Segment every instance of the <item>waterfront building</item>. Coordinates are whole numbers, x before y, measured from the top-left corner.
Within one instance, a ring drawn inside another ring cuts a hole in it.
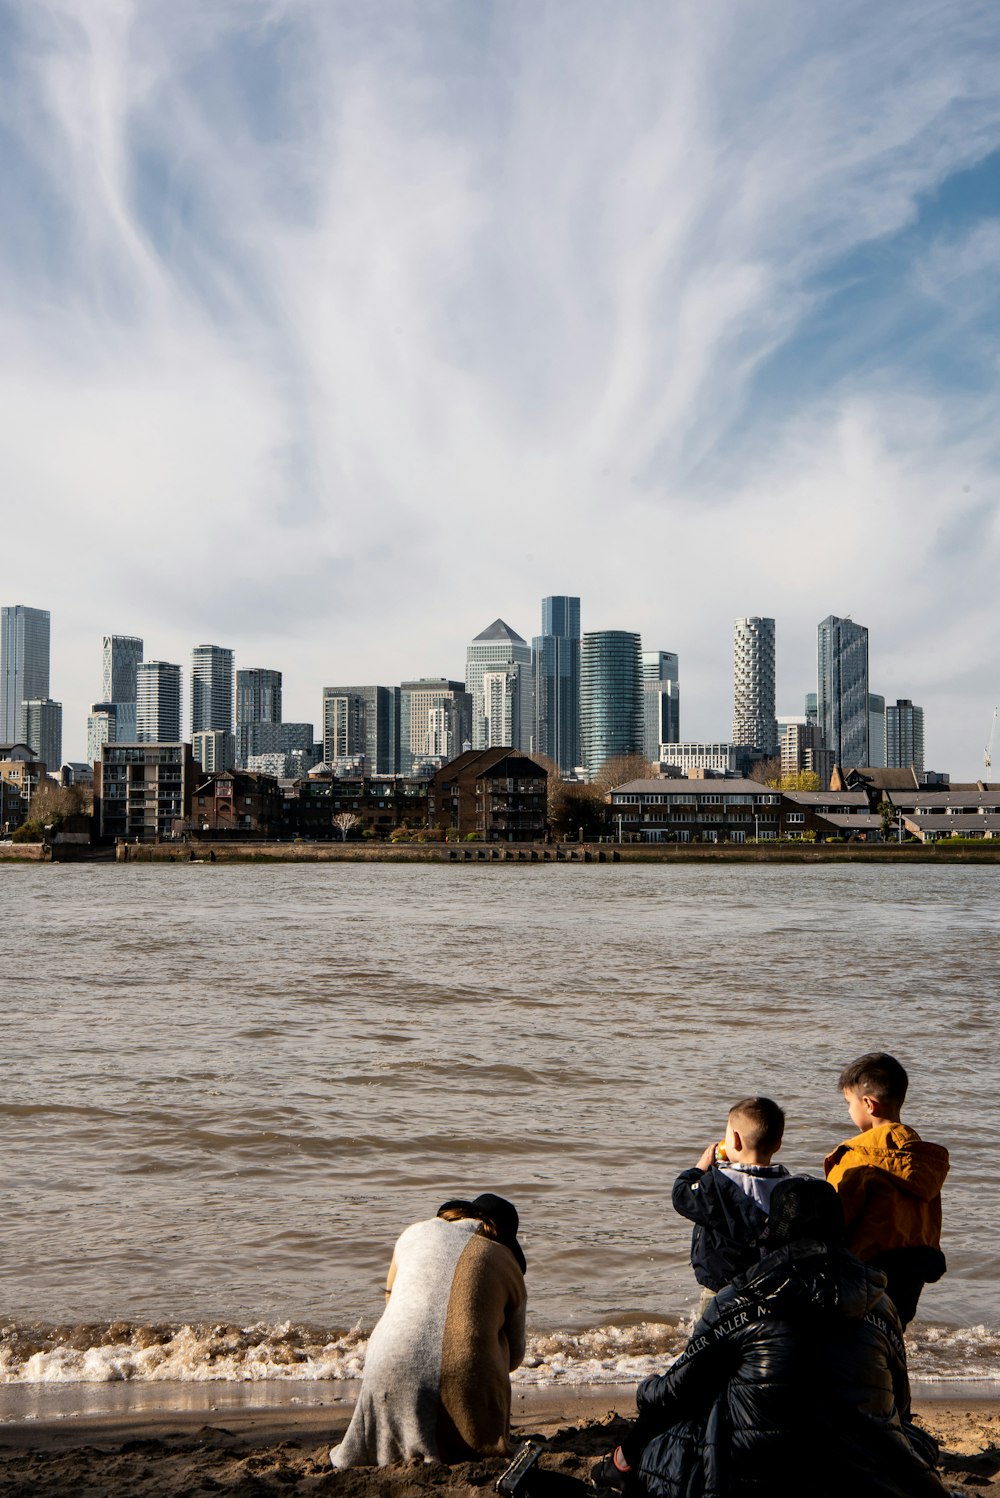
[[[176,664],[159,661],[139,663],[136,668],[137,688],[137,701],[136,742],[152,744],[177,742],[181,736],[181,667]]]
[[[236,672],[236,722],[238,726],[264,722],[277,724],[282,722],[282,671],[263,668],[244,668]]]
[[[886,707],[886,767],[891,768],[902,768],[911,767],[919,774],[924,771],[924,716],[922,708],[913,704],[910,699],[898,699],[894,705]]]
[[[423,830],[427,823],[428,789],[429,779],[403,775],[372,777],[363,775],[336,777],[329,773],[315,773],[286,789],[283,802],[282,821],[283,835],[316,839],[341,839],[342,833],[334,819],[344,811],[358,817],[358,822],[348,833],[352,838],[366,833],[385,840],[397,826]]]
[[[198,776],[196,766],[196,777],[191,796],[191,824],[194,830],[206,833],[240,833],[246,836],[272,836],[281,832],[283,799],[276,777],[270,774],[227,769]]]
[[[201,730],[192,734],[192,749],[193,759],[206,775],[232,770],[235,764],[235,737],[232,732],[220,729]]]
[[[642,656],[644,719],[643,753],[651,763],[659,758],[660,745],[664,743],[676,743],[680,741],[680,722],[678,660],[677,654],[664,651],[643,651]]]
[[[611,823],[620,838],[654,842],[744,843],[749,840],[802,839],[806,834],[819,840],[838,839],[873,841],[880,837],[880,817],[871,813],[864,792],[780,792],[748,779],[719,777],[679,778],[639,779],[615,788],[611,794]]]
[[[534,721],[531,686],[532,651],[523,638],[499,617],[467,646],[465,688],[472,700],[472,747],[476,749],[491,747],[483,693],[483,678],[486,671],[495,672],[506,669],[510,680],[510,704],[508,710],[511,722],[512,748],[528,748],[533,735]]]
[[[553,595],[542,600],[541,634],[532,639],[532,685],[534,710],[533,751],[547,756],[556,763],[564,774],[572,772],[581,762],[580,735],[580,680],[581,658],[580,601],[578,597]]]
[[[472,725],[473,701],[463,682],[439,678],[423,678],[403,682],[400,689],[400,773],[414,776],[425,770],[430,772],[470,747]]]
[[[400,722],[400,689],[396,687],[365,685],[326,687],[323,694],[323,760],[327,762],[359,755],[364,755],[369,774],[394,774],[399,766]]]
[[[766,758],[774,757],[778,751],[777,727],[775,712],[775,622],[773,618],[750,616],[734,620],[734,705],[732,739],[734,745],[758,750]]]
[[[825,746],[832,752],[835,764],[845,766],[864,766],[869,764],[869,704],[868,629],[849,619],[830,615],[818,627],[818,673],[817,712]]]
[[[638,633],[620,630],[585,632],[582,640],[581,663],[581,741],[582,759],[588,777],[592,778],[609,758],[643,752],[643,725],[642,642]]]
[[[543,842],[546,836],[548,771],[529,756],[509,747],[497,747],[465,753],[436,771],[428,791],[428,824],[459,839],[473,837],[480,842]]]
[[[0,607],[0,741],[10,742],[20,736],[20,712],[23,701],[48,701],[50,688],[50,615],[48,611],[18,604]]]
[[[20,705],[18,738],[29,746],[53,773],[57,773],[62,763],[62,704],[46,698],[38,700],[23,700]]]
[[[710,771],[718,774],[731,775],[737,772],[739,761],[737,750],[732,744],[724,742],[680,741],[662,743],[657,749],[654,760],[659,762],[661,770],[686,775],[692,772]]]
[[[94,812],[101,839],[148,840],[173,836],[190,815],[191,793],[195,768],[190,745],[182,742],[145,742],[133,744],[116,743],[103,745],[100,759],[95,766]],[[142,719],[142,671],[140,666],[139,699]],[[179,667],[173,667],[178,676],[178,695],[176,711],[179,718]]]
[[[234,654],[232,650],[214,645],[201,645],[193,649],[191,673],[191,735],[207,730],[221,730],[232,733],[234,721]]]
[[[30,746],[22,742],[0,743],[0,829],[8,834],[14,831],[26,818],[31,798],[40,783],[46,776],[46,766],[37,756]]]
[[[886,751],[886,702],[884,696],[869,692],[868,697],[869,749],[868,765],[873,768],[887,768]]]

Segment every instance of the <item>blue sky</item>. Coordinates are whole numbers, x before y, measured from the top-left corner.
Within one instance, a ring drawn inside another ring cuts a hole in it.
[[[530,638],[545,593],[581,594],[584,628],[638,628],[646,646],[679,652],[684,736],[724,738],[730,729],[732,618],[754,612],[777,618],[779,711],[796,712],[815,679],[815,624],[828,613],[850,614],[870,628],[872,689],[925,706],[929,765],[975,777],[1000,684],[997,369],[1000,241],[1000,20],[994,3],[673,3],[337,4],[308,0],[0,1],[0,378],[4,389],[2,600],[51,608],[54,695],[64,700],[66,757],[83,756],[86,707],[99,694],[102,633],[142,634],[148,657],[187,662],[194,643],[232,645],[239,663],[283,669],[287,717],[318,720],[324,682],[463,673],[465,642],[499,614]]]

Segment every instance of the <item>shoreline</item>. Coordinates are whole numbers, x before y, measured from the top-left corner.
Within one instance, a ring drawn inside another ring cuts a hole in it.
[[[455,1493],[489,1493],[504,1464],[499,1457],[448,1468],[412,1463],[384,1469],[361,1468],[334,1474],[327,1453],[346,1428],[354,1398],[334,1396],[326,1384],[322,1402],[228,1406],[220,1398],[189,1409],[25,1419],[0,1424],[0,1490],[14,1498],[38,1498],[84,1492],[119,1498],[141,1491],[148,1498],[174,1498],[203,1489],[247,1494],[337,1492],[352,1498],[411,1498],[419,1490],[439,1498],[443,1490]],[[634,1409],[634,1385],[514,1389],[512,1427],[515,1438],[543,1441],[545,1467],[584,1482],[591,1464],[619,1438],[622,1422]],[[942,1443],[944,1480],[1000,1496],[1000,1398],[928,1397],[917,1390],[914,1411]]]

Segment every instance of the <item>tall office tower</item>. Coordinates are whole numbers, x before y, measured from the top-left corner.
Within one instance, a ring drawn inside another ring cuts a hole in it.
[[[833,753],[835,765],[841,767],[860,767],[869,765],[869,735],[868,712],[869,681],[868,664],[868,630],[849,619],[829,615],[818,627],[818,671],[817,712],[825,746]]]
[[[922,708],[913,704],[910,699],[897,699],[895,705],[886,707],[886,766],[892,768],[911,768],[922,774],[925,768],[924,745],[924,714]]]
[[[399,764],[399,734],[400,688],[375,685],[326,687],[323,696],[323,724],[324,760],[328,762],[347,756],[365,755],[367,772],[380,775],[397,773]]]
[[[618,630],[584,633],[581,654],[581,737],[582,759],[588,775],[592,778],[610,757],[643,752],[643,696],[641,639],[638,633]]]
[[[282,671],[260,668],[246,668],[236,672],[236,725],[265,722],[279,724],[282,720]]]
[[[28,745],[45,764],[48,771],[57,775],[62,765],[62,703],[47,699],[23,700],[20,705],[17,739]]]
[[[192,757],[206,775],[233,769],[235,764],[234,734],[225,730],[215,729],[213,730],[201,730],[192,734]]]
[[[20,605],[0,606],[0,742],[11,743],[18,738],[21,702],[48,700],[50,687],[50,615],[48,611]]]
[[[117,742],[117,717],[116,704],[109,702],[100,702],[92,705],[87,721],[87,759],[92,766],[101,760],[101,749],[104,744]],[[133,725],[133,739],[135,730]]]
[[[875,768],[886,767],[886,704],[884,696],[869,692],[868,697],[869,753],[868,766]]]
[[[154,661],[137,664],[137,714],[136,743],[177,743],[181,741],[181,666],[170,663]]]
[[[778,753],[777,725],[775,711],[775,622],[773,618],[753,616],[735,619],[734,624],[734,704],[732,743],[736,746],[754,748],[770,759]]]
[[[232,650],[214,645],[201,645],[193,649],[191,675],[191,733],[215,729],[232,732],[234,719],[234,655]]]
[[[644,714],[644,754],[652,763],[660,760],[660,744],[680,742],[680,722],[678,660],[677,654],[663,651],[643,651],[642,656]]]
[[[541,634],[532,640],[532,677],[534,704],[534,729],[533,750],[554,760],[565,774],[580,764],[580,599],[572,596],[551,596],[542,600]]]
[[[399,770],[404,775],[416,775],[430,764],[448,762],[470,747],[472,720],[472,698],[462,682],[438,678],[426,678],[403,682],[400,689]]]
[[[531,699],[531,650],[522,637],[501,619],[497,619],[467,646],[466,676],[465,687],[473,701],[472,748],[497,747],[488,743],[483,696],[483,677],[485,672],[506,668],[515,668],[520,678],[516,718],[512,725],[512,747],[530,750],[534,716]]]

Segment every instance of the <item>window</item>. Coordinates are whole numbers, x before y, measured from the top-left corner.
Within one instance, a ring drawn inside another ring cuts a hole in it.
[[[786,823],[793,824],[804,824],[805,816],[803,812],[788,812],[785,817]]]

